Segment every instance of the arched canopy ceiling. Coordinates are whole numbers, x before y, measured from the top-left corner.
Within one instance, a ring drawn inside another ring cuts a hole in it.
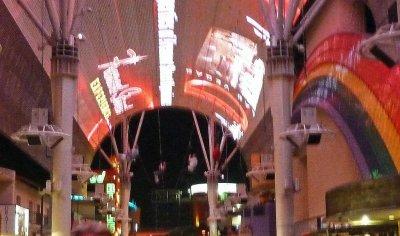
[[[134,0],[87,0],[77,2],[76,7],[82,7],[82,12],[75,22],[73,34],[82,33],[84,40],[78,42],[80,65],[78,83],[78,107],[76,119],[82,130],[93,147],[97,146],[112,127],[118,123],[122,117],[162,106],[174,106],[194,110],[216,118],[224,125],[228,126],[237,138],[241,138],[241,133],[246,130],[256,112],[265,72],[264,56],[263,52],[265,45],[261,26],[267,25],[258,0]],[[34,1],[24,1],[40,16],[42,8]],[[277,1],[276,11],[278,7],[278,2],[282,2],[287,10],[293,1]],[[18,3],[6,0],[9,9],[16,8]],[[44,16],[44,26],[50,28],[49,20]],[[21,29],[29,34],[30,29],[25,29]],[[264,1],[268,5],[271,1]],[[304,4],[304,1],[295,1]]]

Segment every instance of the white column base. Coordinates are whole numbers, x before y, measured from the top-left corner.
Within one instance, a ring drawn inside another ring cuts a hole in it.
[[[55,124],[61,128],[63,132],[69,135],[55,147],[52,163],[52,181],[54,186],[59,185],[58,191],[52,193],[52,235],[63,236],[70,235],[71,229],[71,202],[72,180],[72,148],[73,116],[75,111],[76,99],[76,80],[67,76],[60,78],[56,78],[52,85],[53,92],[53,104]]]
[[[208,222],[209,226],[210,236],[217,236],[218,234],[218,226],[217,222],[218,216],[217,212],[218,190],[218,179],[219,173],[216,171],[208,171],[206,172],[207,182],[207,191],[209,207],[209,215]]]

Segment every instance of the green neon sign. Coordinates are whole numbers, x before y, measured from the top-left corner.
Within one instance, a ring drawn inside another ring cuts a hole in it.
[[[113,196],[115,192],[115,184],[113,183],[107,183],[106,186],[106,194],[107,194],[109,198],[113,199]]]
[[[103,172],[99,175],[95,175],[90,178],[89,181],[90,184],[102,184],[105,178],[106,172],[107,171],[101,171]]]
[[[110,233],[114,233],[115,231],[115,217],[111,217],[113,216],[109,214],[107,214],[106,218],[106,222],[107,228],[112,232]]]

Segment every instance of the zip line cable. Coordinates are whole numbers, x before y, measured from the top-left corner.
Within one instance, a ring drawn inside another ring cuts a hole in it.
[[[157,114],[158,129],[158,133],[159,149],[159,153],[160,161],[163,160],[162,146],[161,137],[161,127],[160,122],[161,124],[160,119],[160,109],[158,109]]]

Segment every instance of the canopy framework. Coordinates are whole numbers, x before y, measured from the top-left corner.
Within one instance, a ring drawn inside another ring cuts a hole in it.
[[[69,40],[74,25],[77,17],[81,14],[80,5],[81,1],[60,1],[57,5],[55,1],[46,0],[46,7],[49,13],[51,21],[52,33],[48,32],[50,30],[44,28],[41,30],[49,43],[55,42],[58,40]],[[304,1],[284,1],[280,0],[272,1],[260,1],[265,6],[266,10],[267,26],[272,35],[272,40],[277,42],[282,39],[295,42],[295,38],[292,38],[291,32],[292,30],[292,22],[291,18],[295,16],[296,8]],[[217,168],[224,163],[213,163]],[[71,9],[74,9],[76,13],[71,15]],[[299,30],[297,35],[301,35],[301,30]],[[324,1],[316,1],[316,3],[321,2],[326,2]],[[312,14],[306,14],[312,17]],[[61,8],[57,9],[59,5]],[[209,163],[210,167],[211,169],[211,163]],[[19,1],[23,3],[23,0]],[[63,10],[60,15],[60,11]],[[309,16],[304,18],[310,18]]]
[[[400,35],[400,26],[399,22],[400,18],[400,0],[396,0],[395,5],[397,9],[397,22],[392,23],[388,23],[381,25],[371,37],[367,38],[361,42],[358,46],[358,51],[364,56],[370,58],[377,59],[383,62],[386,66],[391,67],[395,65],[400,61],[398,44]],[[372,8],[373,10],[377,10],[376,8]],[[367,4],[370,4],[367,0]]]
[[[122,151],[119,150],[115,136],[115,129],[110,131],[110,136],[112,147],[113,153],[117,159],[117,163],[113,163],[109,155],[100,147],[99,151],[103,158],[110,164],[112,168],[117,168],[121,182],[122,189],[121,190],[121,196],[120,213],[117,219],[121,220],[122,224],[122,235],[129,235],[129,220],[130,222],[129,213],[129,204],[131,188],[131,181],[133,174],[130,170],[133,162],[138,158],[139,154],[138,146],[138,142],[141,130],[145,115],[144,110],[141,114],[137,130],[136,131],[132,145],[129,144],[129,136],[130,130],[129,126],[130,122],[130,117],[125,117],[122,122]]]
[[[209,207],[209,213],[208,222],[211,236],[215,236],[218,235],[218,226],[217,222],[223,217],[217,207],[218,197],[218,180],[220,175],[226,168],[229,163],[238,151],[238,146],[235,147],[223,161],[221,157],[221,154],[226,144],[227,139],[229,135],[229,131],[223,131],[222,135],[221,140],[217,141],[215,131],[215,121],[212,117],[208,119],[208,132],[209,148],[209,152],[206,150],[196,114],[192,111],[193,120],[195,125],[198,137],[202,148],[203,156],[207,166],[207,169],[204,174],[207,179],[207,191]]]
[[[304,0],[285,0],[287,1],[279,0],[259,0],[259,4],[265,20],[266,24],[266,28],[271,35],[271,39],[272,43],[282,40],[293,43],[296,43],[304,33],[307,28],[322,8],[327,1],[325,0],[317,0],[310,8],[302,18],[300,22],[297,30],[292,34],[293,29],[293,23],[299,13],[299,9],[308,1]]]

